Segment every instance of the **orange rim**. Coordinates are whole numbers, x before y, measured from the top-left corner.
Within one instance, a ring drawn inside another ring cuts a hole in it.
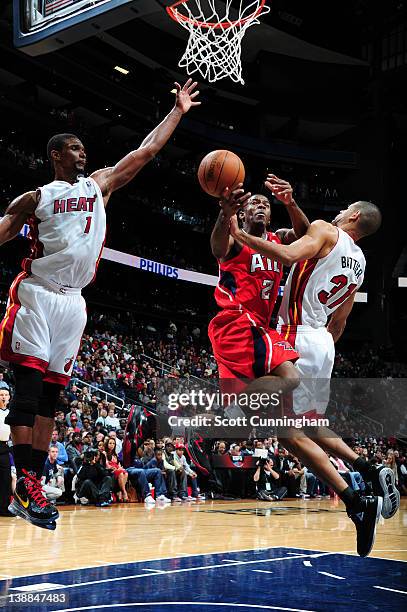
[[[233,22],[221,22],[215,23],[198,21],[182,14],[176,10],[179,5],[187,3],[188,0],[177,0],[174,4],[166,8],[167,13],[174,21],[179,22],[189,23],[193,25],[205,28],[223,29],[227,29],[234,26],[243,24],[256,18],[261,12],[267,0],[261,0],[260,4],[257,10],[250,15],[240,20],[237,20]]]

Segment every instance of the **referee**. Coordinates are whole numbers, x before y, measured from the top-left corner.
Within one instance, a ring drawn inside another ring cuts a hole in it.
[[[7,407],[10,399],[10,394],[7,388],[0,388],[0,516],[13,516],[8,510],[8,506],[10,502],[11,492],[11,470],[9,454],[10,450],[8,443],[7,445],[10,435],[10,427],[4,423],[4,421],[9,411]]]

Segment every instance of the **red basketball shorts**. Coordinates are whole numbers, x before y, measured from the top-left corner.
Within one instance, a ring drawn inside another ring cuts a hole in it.
[[[216,315],[209,324],[208,333],[211,341],[214,354],[218,364],[220,379],[255,379],[272,373],[275,368],[287,361],[295,362],[299,358],[299,354],[293,349],[289,343],[282,338],[278,332],[270,328],[261,326],[249,313],[232,310],[223,310]]]

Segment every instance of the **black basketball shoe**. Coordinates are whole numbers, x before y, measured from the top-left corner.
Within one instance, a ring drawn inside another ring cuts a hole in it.
[[[375,540],[376,528],[382,509],[383,501],[382,497],[374,496],[360,496],[356,501],[354,509],[347,509],[348,516],[355,524],[357,532],[357,552],[362,557],[366,557],[370,552],[373,546]]]
[[[400,507],[400,492],[396,489],[395,476],[393,470],[387,467],[381,466],[371,466],[365,480],[368,480],[374,495],[383,497],[383,505],[381,513],[384,519],[388,519],[394,516]]]
[[[43,492],[41,483],[33,472],[27,472],[23,470],[24,475],[17,480],[13,502],[9,505],[8,509],[14,516],[18,516],[37,526],[52,530],[56,528],[56,520],[59,516],[58,510],[47,500]]]

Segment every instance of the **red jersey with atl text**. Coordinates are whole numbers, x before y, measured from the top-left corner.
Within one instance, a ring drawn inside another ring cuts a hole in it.
[[[219,280],[215,292],[215,298],[219,307],[225,310],[235,310],[249,313],[257,322],[268,327],[278,293],[283,271],[283,265],[262,255],[244,244],[241,250],[235,257],[219,263]],[[266,240],[280,244],[280,240],[275,233],[268,232]]]

